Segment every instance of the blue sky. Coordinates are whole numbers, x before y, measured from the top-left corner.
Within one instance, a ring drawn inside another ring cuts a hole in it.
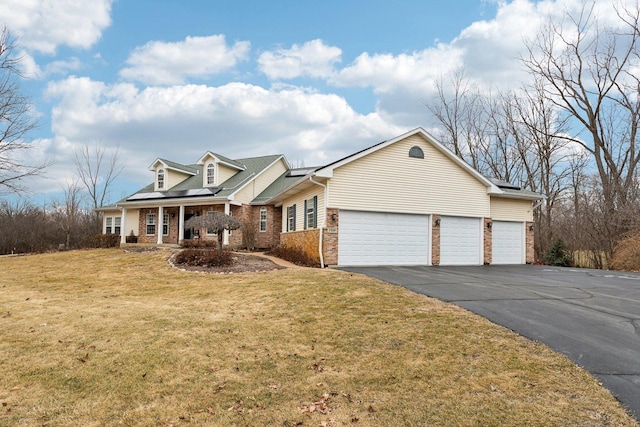
[[[110,197],[113,202],[153,180],[147,168],[158,157],[189,164],[209,150],[233,158],[282,153],[292,164],[321,165],[419,126],[432,130],[435,123],[424,104],[434,97],[434,80],[463,68],[479,87],[519,87],[527,78],[518,62],[523,38],[533,35],[544,18],[578,6],[579,0],[335,1],[257,1],[97,0],[79,2],[72,0],[3,0],[0,4],[0,19],[19,38],[27,79],[21,86],[31,97],[39,117],[40,128],[30,135],[35,149],[29,154],[29,161],[53,160],[47,175],[29,182],[33,196],[42,199],[55,196],[73,178],[72,152],[84,144],[113,150],[118,146],[125,168]],[[606,14],[611,1],[598,0]]]

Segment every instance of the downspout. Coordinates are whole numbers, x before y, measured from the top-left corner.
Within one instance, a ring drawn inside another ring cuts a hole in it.
[[[326,185],[313,180],[313,176],[310,176],[309,179],[311,183],[318,185],[324,188],[324,210],[325,210],[319,232],[319,249],[318,247],[320,261],[322,270],[324,268],[323,249],[323,236],[324,230],[326,223],[326,213],[328,198],[328,189]]]

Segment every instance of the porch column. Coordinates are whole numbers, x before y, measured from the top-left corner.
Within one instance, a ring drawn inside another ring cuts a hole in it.
[[[158,210],[158,217],[156,221],[157,243],[159,245],[163,244],[163,212],[163,207],[159,205]]]
[[[223,239],[223,243],[224,245],[228,245],[229,243],[229,232],[228,230],[224,230]],[[227,201],[227,203],[225,203],[224,210],[225,215],[229,215],[230,213],[230,205]]]
[[[120,240],[121,244],[125,244],[126,242],[126,234],[127,236],[126,229],[126,218],[127,210],[123,206],[122,211],[121,219]]]
[[[184,239],[184,217],[185,209],[184,205],[180,205],[179,208],[179,215],[178,236],[178,242],[180,245],[183,241]]]

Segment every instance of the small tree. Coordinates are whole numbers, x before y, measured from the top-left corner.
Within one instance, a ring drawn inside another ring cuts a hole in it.
[[[223,234],[224,230],[235,230],[242,227],[242,222],[230,216],[220,212],[213,212],[206,215],[195,216],[185,221],[184,228],[195,229],[202,229],[215,230],[218,242],[218,252],[221,253],[223,246]]]
[[[544,256],[544,261],[547,265],[568,267],[572,265],[571,255],[564,241],[559,238],[555,238],[551,246]]]

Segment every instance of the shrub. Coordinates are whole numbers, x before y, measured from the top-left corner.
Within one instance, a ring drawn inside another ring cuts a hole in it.
[[[544,256],[544,263],[547,265],[568,267],[572,265],[572,256],[563,240],[559,238],[555,238],[551,246],[547,251]]]
[[[217,248],[217,240],[197,239],[185,239],[181,244],[181,248]]]
[[[242,245],[246,250],[250,251],[255,249],[257,240],[256,236],[257,230],[256,226],[248,222],[244,222],[242,228],[241,227],[242,233]]]
[[[636,271],[640,271],[640,232],[637,232],[626,237],[617,244],[613,253],[610,266],[613,270]]]
[[[319,267],[319,263],[300,248],[292,246],[279,246],[274,248],[267,252],[269,254],[286,260],[294,264],[302,266],[313,267]]]
[[[232,265],[234,261],[233,254],[231,251],[225,250],[221,252],[207,248],[188,248],[181,251],[176,255],[175,262],[178,264],[184,264],[189,266],[212,267],[223,267]]]
[[[116,234],[97,234],[93,236],[92,243],[92,247],[97,248],[115,248],[119,247],[120,243],[120,236]]]

